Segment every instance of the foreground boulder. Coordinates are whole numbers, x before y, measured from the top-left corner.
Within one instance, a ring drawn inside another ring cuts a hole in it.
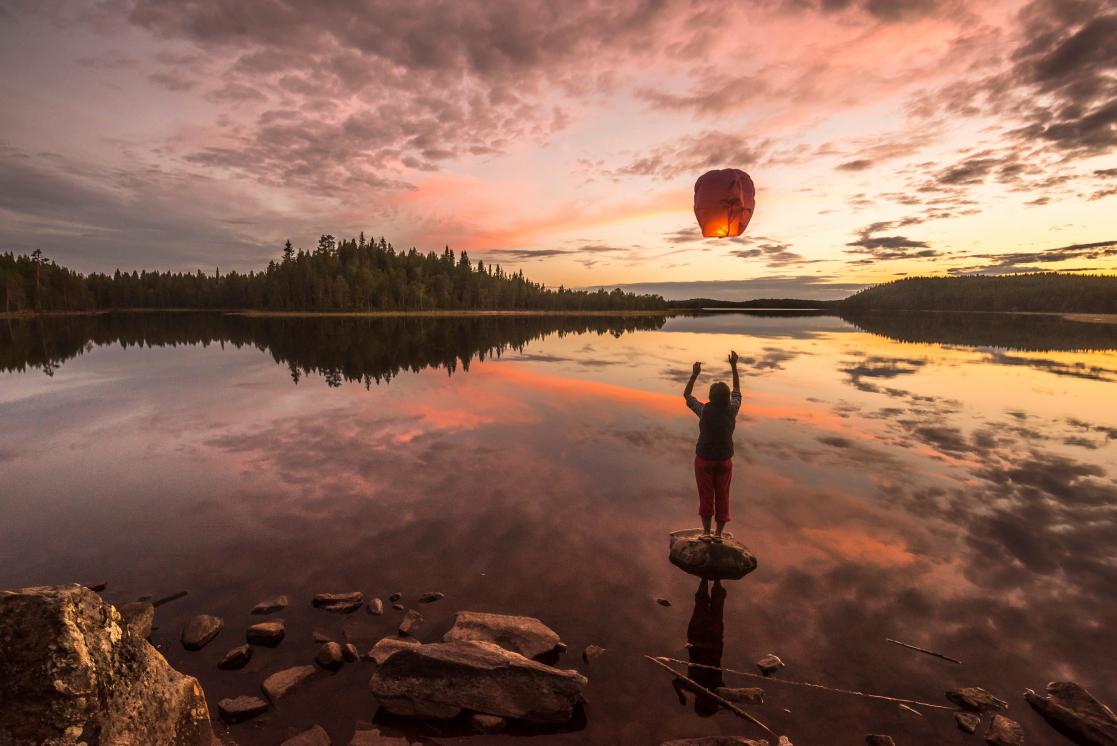
[[[722,543],[704,542],[699,540],[701,529],[689,529],[672,532],[669,536],[669,559],[671,563],[693,575],[710,579],[738,579],[756,569],[757,561],[747,548],[732,538],[724,537]]]
[[[1117,746],[1117,717],[1111,709],[1093,697],[1087,690],[1073,682],[1050,682],[1046,688],[1047,695],[1043,696],[1031,690],[1025,691],[1025,699],[1053,728],[1079,746]]]
[[[479,612],[463,611],[456,614],[453,627],[443,636],[443,641],[482,641],[491,642],[528,658],[533,658],[553,651],[561,642],[558,634],[536,618]]]
[[[586,678],[574,671],[557,669],[534,661],[489,642],[479,641],[453,641],[440,643],[401,646],[383,661],[369,682],[371,691],[389,713],[405,717],[447,719],[456,717],[464,710],[533,722],[560,723],[570,719],[587,683]]]
[[[205,696],[196,679],[179,673],[137,632],[125,626],[119,611],[79,584],[0,592],[0,743],[169,744],[175,746],[209,745],[213,737]]]

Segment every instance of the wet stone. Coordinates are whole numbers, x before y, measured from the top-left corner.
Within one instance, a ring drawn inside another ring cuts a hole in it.
[[[313,641],[320,644],[332,641],[334,637],[329,633],[321,629],[315,629],[312,636]]]
[[[358,660],[360,656],[358,648],[352,643],[346,643],[342,649],[343,656],[346,661],[353,662]]]
[[[361,607],[364,602],[363,592],[351,592],[349,593],[322,593],[315,595],[312,601],[313,606],[332,613],[350,613]]]
[[[396,602],[402,600],[403,594],[397,591],[392,593],[389,597],[389,602]]]
[[[377,663],[378,665],[383,663],[389,656],[403,647],[411,646],[421,644],[412,637],[385,637],[376,643],[369,651],[365,657]]]
[[[729,536],[724,537],[722,543],[704,542],[698,538],[702,533],[701,529],[690,529],[673,532],[669,536],[669,560],[675,565],[690,574],[709,579],[738,579],[751,572],[757,567],[757,561],[747,548]]]
[[[274,703],[288,694],[303,682],[315,674],[315,668],[311,665],[302,665],[282,670],[267,677],[261,685],[270,700]]]
[[[241,668],[248,663],[251,658],[252,652],[252,648],[248,643],[229,650],[218,664],[218,669],[233,670]]]
[[[557,633],[536,618],[480,612],[462,611],[456,613],[453,626],[443,637],[443,641],[488,641],[529,658],[536,658],[556,650],[562,644]]]
[[[248,643],[255,645],[270,647],[276,647],[283,639],[285,635],[285,628],[284,623],[280,620],[274,620],[251,625],[246,631],[246,638]]]
[[[327,733],[320,725],[314,725],[313,727],[294,736],[282,742],[281,746],[331,746],[332,742]]]
[[[406,607],[401,603],[393,603],[392,608],[397,611],[404,611]]]
[[[976,712],[983,712],[1007,709],[1007,702],[996,697],[980,687],[963,687],[947,691],[945,695],[949,701],[963,709]]]
[[[315,662],[323,668],[329,670],[336,670],[341,667],[344,661],[344,654],[341,646],[336,642],[327,642],[319,648],[315,656]]]
[[[980,714],[967,711],[954,712],[954,717],[957,727],[964,732],[971,734],[975,733],[980,726],[981,718]]]
[[[421,594],[418,598],[419,603],[427,604],[436,602],[444,598],[445,594],[441,592],[434,591],[432,592],[426,592]]]
[[[238,723],[260,715],[269,708],[269,703],[261,698],[253,696],[240,696],[224,699],[218,702],[218,709],[222,719],[230,723]]]
[[[422,625],[424,620],[422,614],[416,610],[410,609],[405,615],[399,626],[399,633],[402,635],[413,635]]]
[[[407,738],[384,735],[378,728],[369,724],[359,724],[352,738],[349,743],[349,746],[411,746],[411,742]]]
[[[769,676],[781,669],[785,667],[784,662],[775,654],[770,653],[757,661],[756,665],[763,675]]]
[[[670,607],[671,603],[667,598],[657,597],[655,600],[657,604],[666,607]]]
[[[384,612],[384,605],[382,599],[376,597],[368,601],[367,606],[369,613],[376,615],[382,615]]]
[[[271,614],[286,609],[289,605],[289,598],[285,595],[280,595],[260,602],[252,609],[251,614],[259,615]]]
[[[215,638],[224,625],[221,618],[209,615],[202,614],[194,617],[186,624],[182,632],[181,639],[183,646],[189,650],[199,650]]]
[[[999,714],[995,714],[985,735],[985,741],[992,746],[1024,746],[1024,737],[1022,728],[1016,721]]]

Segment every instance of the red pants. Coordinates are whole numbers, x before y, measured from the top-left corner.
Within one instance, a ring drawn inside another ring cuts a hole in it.
[[[694,463],[695,473],[699,496],[699,515],[703,518],[713,516],[717,522],[730,522],[729,496],[732,474],[732,459],[722,461],[708,460],[696,457]]]

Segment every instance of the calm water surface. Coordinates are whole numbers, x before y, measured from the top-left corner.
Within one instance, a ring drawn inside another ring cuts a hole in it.
[[[1064,744],[1022,701],[1021,692],[1061,677],[1075,680],[1117,705],[1117,404],[1117,328],[1034,317],[917,315],[857,320],[731,314],[663,319],[266,319],[185,313],[0,323],[0,587],[106,579],[105,599],[116,602],[189,590],[189,596],[158,608],[152,640],[176,667],[201,679],[210,701],[255,692],[266,673],[311,660],[316,627],[366,648],[393,628],[400,614],[335,616],[310,608],[313,593],[359,590],[381,596],[440,590],[448,597],[425,607],[421,640],[438,640],[459,608],[538,616],[571,646],[561,665],[586,671],[590,682],[584,717],[538,741],[641,744],[704,734],[764,735],[733,715],[677,698],[670,676],[642,659],[643,653],[687,658],[688,633],[723,638],[722,665],[748,670],[764,653],[775,652],[788,663],[781,677],[937,702],[951,685],[981,685],[1008,699],[1031,744]],[[732,531],[759,556],[758,571],[726,586],[722,613],[694,602],[698,583],[666,560],[667,532],[698,524],[691,463],[697,422],[679,396],[694,359],[705,363],[698,391],[729,374],[723,361],[731,347],[742,355],[744,405],[737,429]],[[890,733],[901,744],[977,743],[957,730],[949,713],[927,710],[922,718],[886,704],[770,683],[756,714],[799,746],[854,746],[868,733]],[[373,720],[377,708],[366,687],[374,664],[361,662],[310,683],[265,718],[220,731],[233,743],[271,744],[316,722],[345,744],[358,720]],[[277,649],[259,648],[242,671],[217,671],[215,664],[241,637],[257,600],[288,593],[287,638]],[[202,611],[224,617],[227,627],[209,647],[190,654],[176,641],[184,620]],[[965,661],[961,667],[885,643],[887,636],[938,650]],[[454,741],[453,729],[411,726],[409,734]],[[577,653],[590,642],[609,650],[587,667]],[[726,685],[753,686],[755,681],[726,676]]]

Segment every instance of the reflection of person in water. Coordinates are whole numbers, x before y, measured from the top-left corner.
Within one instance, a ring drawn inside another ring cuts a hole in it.
[[[687,630],[688,647],[691,664],[688,669],[688,676],[699,684],[714,692],[724,685],[721,671],[702,667],[707,666],[720,667],[724,642],[724,627],[723,616],[726,592],[719,581],[715,580],[711,592],[708,580],[703,578],[695,595],[695,605]],[[694,703],[695,713],[706,718],[713,715],[720,709],[718,702],[703,694],[694,690],[690,683],[675,678],[673,685],[681,704],[686,705],[685,691],[692,691],[695,697]]]
[[[704,530],[699,539],[721,543],[725,524],[730,520],[729,495],[732,473],[733,439],[735,420],[741,405],[741,394],[737,367],[738,355],[734,350],[729,357],[733,380],[732,392],[724,382],[715,382],[709,389],[709,402],[702,404],[692,394],[694,384],[701,370],[701,363],[694,362],[691,376],[683,393],[686,404],[699,418],[699,430],[694,467],[699,496],[699,512]],[[716,532],[710,536],[711,518],[716,520]]]

